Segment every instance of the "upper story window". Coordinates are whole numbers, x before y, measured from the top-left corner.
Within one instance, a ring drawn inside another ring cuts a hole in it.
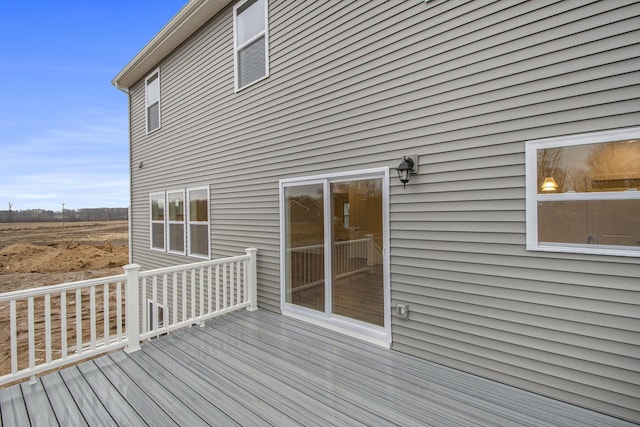
[[[146,125],[147,133],[153,132],[153,131],[161,127],[160,110],[160,71],[158,69],[145,79],[145,95],[146,117]]]
[[[640,127],[531,141],[526,142],[527,215],[527,248],[533,250],[635,256],[640,256]]]
[[[236,91],[241,89],[268,76],[268,26],[267,13],[268,7],[267,0],[247,0],[234,7],[234,41],[235,83]]]

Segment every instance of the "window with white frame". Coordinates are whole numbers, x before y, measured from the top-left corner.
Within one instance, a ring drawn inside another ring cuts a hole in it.
[[[168,233],[168,251],[171,252],[183,254],[185,253],[185,215],[184,190],[173,191],[167,192],[167,201]]]
[[[195,257],[208,259],[210,255],[209,200],[209,186],[202,186],[154,193],[150,194],[151,249],[178,254],[186,254]]]
[[[267,15],[268,7],[267,0],[247,0],[237,5],[234,9],[234,41],[235,85],[237,91],[248,85],[268,76],[268,22]]]
[[[160,193],[154,193],[150,195],[150,211],[151,215],[150,222],[151,220],[150,231],[151,237],[150,239],[151,249],[161,250],[164,251],[166,247],[165,246],[165,192]]]
[[[631,256],[640,256],[640,127],[530,141],[526,142],[527,230],[527,249],[532,250]]]
[[[146,125],[147,133],[152,132],[160,127],[161,123],[160,114],[160,71],[158,69],[145,79],[145,95],[146,117]]]
[[[188,254],[192,256],[209,257],[209,190],[206,186],[202,188],[187,189],[188,205],[188,242],[189,240]]]

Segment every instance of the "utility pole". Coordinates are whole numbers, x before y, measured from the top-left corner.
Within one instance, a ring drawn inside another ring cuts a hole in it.
[[[8,222],[11,223],[12,221],[12,208],[13,204],[10,202],[8,202]]]
[[[65,203],[62,203],[62,228],[64,228],[64,211]]]

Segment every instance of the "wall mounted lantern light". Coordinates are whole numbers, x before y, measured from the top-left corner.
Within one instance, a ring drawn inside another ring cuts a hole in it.
[[[403,184],[403,187],[406,188],[406,183],[410,181],[411,177],[417,173],[417,156],[404,156],[403,160],[397,168],[398,177]]]
[[[554,178],[552,177],[546,177],[543,182],[540,189],[543,192],[554,192],[558,189],[558,185]]]

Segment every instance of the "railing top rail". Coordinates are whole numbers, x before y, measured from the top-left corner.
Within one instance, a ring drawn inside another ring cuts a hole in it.
[[[204,267],[213,266],[230,262],[240,261],[245,260],[249,260],[249,255],[240,255],[238,256],[230,257],[193,263],[167,267],[150,270],[142,271],[139,273],[139,277],[147,277],[152,276],[158,274],[162,274],[176,272]]]
[[[334,241],[334,244],[337,245],[344,245],[352,243],[364,243],[369,241],[369,239],[367,238],[360,238],[362,239],[357,239],[338,241]]]
[[[317,245],[299,246],[300,247],[287,248],[287,251],[299,251],[306,250],[323,248],[324,246],[324,244],[315,244]]]
[[[59,284],[39,287],[8,292],[4,293],[0,293],[0,302],[5,302],[18,299],[41,296],[54,293],[99,285],[109,283],[122,282],[126,280],[126,274],[122,274],[118,275],[97,278]]]
[[[323,248],[325,244],[315,244],[317,245],[299,246],[300,247],[287,248],[287,251],[298,251],[316,249]],[[339,241],[335,241],[333,245],[345,245],[353,243],[364,243],[370,240],[367,238],[358,239]]]

